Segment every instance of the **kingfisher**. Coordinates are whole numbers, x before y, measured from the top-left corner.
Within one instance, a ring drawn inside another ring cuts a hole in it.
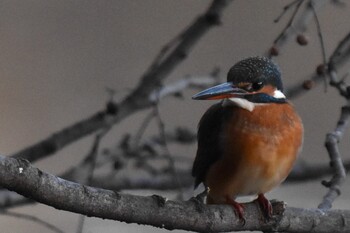
[[[302,121],[292,105],[283,93],[283,86],[279,67],[271,59],[264,57],[251,57],[240,61],[230,68],[227,77],[227,82],[202,91],[192,97],[196,100],[222,100],[213,105],[205,112],[198,125],[198,147],[191,174],[195,177],[195,188],[202,182],[208,189],[206,204],[228,204],[232,206],[240,220],[244,221],[244,205],[236,201],[237,197],[253,195],[257,196],[256,201],[266,219],[270,219],[272,215],[272,207],[270,201],[263,195],[284,181],[290,172],[301,148],[303,139],[303,128]]]

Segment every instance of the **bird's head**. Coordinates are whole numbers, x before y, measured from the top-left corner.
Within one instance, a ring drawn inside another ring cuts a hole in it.
[[[208,100],[225,99],[223,104],[233,104],[248,110],[252,111],[256,104],[281,103],[286,103],[286,98],[282,91],[283,91],[283,87],[279,67],[269,59],[265,57],[250,57],[235,64],[229,71],[227,77],[227,82],[210,88],[200,92],[192,97],[194,100]]]

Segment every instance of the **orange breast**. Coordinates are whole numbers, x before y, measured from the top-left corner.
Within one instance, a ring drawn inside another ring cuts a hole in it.
[[[257,105],[252,112],[236,107],[229,121],[225,124],[222,141],[224,149],[224,153],[223,157],[211,166],[206,176],[205,183],[210,189],[209,197],[213,203],[224,203],[226,194],[232,196],[248,195],[268,192],[283,181],[287,176],[291,170],[302,143],[303,130],[301,121],[291,105],[287,103],[285,104],[275,104]]]

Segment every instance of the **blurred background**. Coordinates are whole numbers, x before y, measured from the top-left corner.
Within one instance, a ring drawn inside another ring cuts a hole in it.
[[[211,1],[205,0],[172,0],[94,1],[13,0],[0,2],[0,73],[1,77],[0,92],[0,154],[8,155],[44,139],[55,132],[87,117],[104,108],[108,97],[106,87],[116,89],[116,101],[124,98],[137,83],[163,45],[176,36],[200,14],[206,10]],[[235,63],[245,57],[264,54],[272,45],[273,41],[287,24],[292,12],[288,12],[277,24],[273,21],[282,11],[284,6],[292,1],[269,1],[235,0],[224,12],[221,26],[213,29],[200,40],[186,60],[175,69],[164,83],[170,83],[187,75],[207,75],[216,67],[220,67],[222,80],[226,79],[226,72]],[[304,121],[305,133],[304,148],[300,158],[315,164],[328,163],[328,156],[324,147],[325,134],[334,128],[345,100],[330,86],[326,93],[322,84],[292,101]],[[311,21],[305,34],[310,38],[308,46],[299,46],[293,37],[274,60],[281,66],[285,88],[310,78],[318,64],[323,63],[315,23]],[[205,101],[191,101],[194,90],[186,90],[183,101],[170,97],[161,101],[159,108],[166,128],[182,126],[195,130],[200,117],[213,102]],[[349,6],[339,7],[329,4],[318,11],[328,57],[349,30],[350,14]],[[318,181],[283,185],[270,193],[267,197],[286,201],[290,206],[316,208],[326,190]],[[58,174],[77,164],[89,152],[93,137],[87,137],[67,147],[55,155],[36,163],[39,168],[49,173]],[[34,215],[60,228],[65,232],[75,232],[79,216],[39,204],[14,208],[13,211]],[[86,217],[84,232],[163,232],[156,228]],[[137,131],[147,111],[143,111],[133,115],[114,127],[103,141],[102,148],[112,146],[125,134]],[[49,231],[42,226],[26,220],[0,215],[0,233],[43,232]],[[335,201],[334,208],[350,209],[350,180],[343,185],[341,197]],[[170,146],[170,152],[194,158],[196,149],[194,144],[190,146]],[[340,145],[344,160],[350,159],[349,133],[347,132]],[[143,195],[160,194],[173,199],[174,193],[140,190],[132,192]],[[147,130],[146,136],[158,131],[152,124]]]

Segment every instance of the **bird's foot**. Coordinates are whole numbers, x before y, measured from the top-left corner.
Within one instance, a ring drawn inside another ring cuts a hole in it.
[[[245,225],[246,220],[245,219],[243,215],[244,213],[244,208],[243,204],[241,204],[237,202],[232,198],[229,196],[224,197],[226,198],[226,203],[230,205],[234,208],[236,215],[242,223],[242,225]]]
[[[268,221],[272,218],[273,210],[272,206],[270,202],[263,194],[259,194],[257,199],[254,201],[257,201],[261,209],[266,220],[267,221]]]

